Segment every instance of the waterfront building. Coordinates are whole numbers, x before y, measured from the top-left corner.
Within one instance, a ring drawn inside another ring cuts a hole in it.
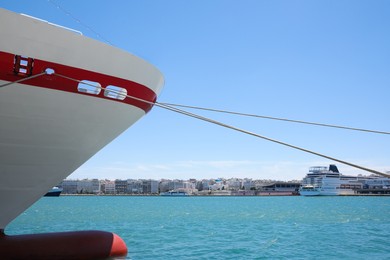
[[[159,184],[159,190],[160,194],[162,192],[168,192],[169,190],[169,180],[161,180]]]
[[[104,188],[104,193],[107,194],[116,194],[115,186],[115,182],[113,181],[105,181]]]
[[[187,181],[183,180],[161,180],[158,186],[158,191],[159,189],[160,194],[164,192],[177,191],[186,192],[184,193],[192,194],[197,193],[199,184],[196,180],[191,180]]]
[[[390,178],[375,176],[366,177],[366,178],[364,182],[364,188],[369,189],[390,189]]]
[[[198,191],[202,191],[203,190],[203,186],[202,181],[197,181],[195,185],[195,187]]]
[[[96,193],[100,191],[99,188],[100,185],[97,179],[92,180],[86,179],[82,179],[84,180],[78,180],[77,183],[77,193],[82,194],[91,194]]]
[[[173,180],[168,182],[168,186],[169,190],[175,190],[182,189],[186,189],[188,184],[189,184],[189,182],[181,180]]]
[[[127,187],[128,183],[127,180],[122,180],[117,179],[114,183],[115,183],[115,188],[116,194],[126,194],[128,189]]]
[[[128,180],[127,181],[127,193],[130,194],[142,194],[143,192],[143,185],[141,180],[136,180],[130,179]]]
[[[71,180],[65,179],[59,184],[59,188],[60,187],[63,189],[62,194],[76,194],[77,192],[77,186],[78,180]]]
[[[209,190],[210,188],[210,181],[208,180],[203,179],[201,182],[202,188],[202,190]]]
[[[251,180],[253,179],[244,179],[242,183],[242,189],[246,190],[250,190],[255,188],[255,185],[253,181]]]
[[[230,179],[226,182],[228,187],[228,189],[233,191],[236,190],[240,190],[240,189],[242,186],[242,181],[236,178],[231,178],[233,179]]]
[[[209,190],[214,191],[220,190],[224,190],[226,189],[224,184],[222,180],[220,179],[216,179],[218,180],[215,180],[213,184],[209,185]]]
[[[297,195],[301,184],[300,182],[293,183],[291,182],[273,182],[275,183],[263,184],[258,191],[257,195]]]
[[[142,189],[143,189],[142,193],[145,194],[158,194],[158,186],[159,182],[155,180],[143,180],[142,183]]]
[[[100,194],[101,192],[101,188],[100,181],[97,179],[92,179],[92,192],[95,194]]]
[[[218,178],[208,180],[204,179],[199,181],[195,179],[185,180],[169,180],[163,179],[160,181],[149,179],[132,179],[122,180],[118,179],[114,181],[108,180],[89,179],[79,180],[63,180],[59,185],[63,190],[63,194],[133,194],[154,195],[162,192],[179,191],[195,195],[228,195],[241,196],[264,195],[295,195],[296,191],[299,187],[301,183],[291,181],[287,182],[266,180],[258,180],[233,178],[229,179]],[[359,193],[374,193],[379,194],[390,193],[390,179],[377,176],[357,176],[354,188]],[[386,191],[380,191],[381,189]]]
[[[197,183],[197,180],[195,179],[190,179],[189,178],[188,182],[192,183],[195,187]]]

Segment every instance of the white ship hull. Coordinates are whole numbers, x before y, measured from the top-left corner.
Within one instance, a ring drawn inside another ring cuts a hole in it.
[[[325,196],[332,196],[349,195],[353,195],[355,194],[354,190],[350,189],[338,190],[326,189],[324,189],[320,191],[320,195]]]
[[[318,187],[314,187],[310,185],[311,186],[302,186],[299,190],[299,194],[302,196],[317,196],[321,195],[320,193],[320,189]]]
[[[5,226],[47,192],[51,187],[55,186],[150,110],[163,85],[163,78],[160,72],[148,63],[132,55],[115,48],[43,21],[33,19],[0,9],[0,86],[41,73],[48,68],[55,71],[53,75],[44,75],[18,83],[8,85],[0,88],[0,231],[4,230]],[[76,80],[86,80],[99,83],[104,88],[111,85],[120,87],[128,95],[149,101],[147,103],[128,98],[122,100],[114,98],[103,90],[98,94],[86,94]],[[32,66],[32,74],[25,69],[15,70],[17,55],[34,59],[33,63],[26,62],[20,66]]]
[[[336,187],[333,188],[335,189],[326,189],[316,188],[312,190],[302,190],[302,188],[299,192],[301,196],[332,196],[349,195],[353,195],[355,194],[354,190],[350,189],[346,189],[342,190],[336,189]]]

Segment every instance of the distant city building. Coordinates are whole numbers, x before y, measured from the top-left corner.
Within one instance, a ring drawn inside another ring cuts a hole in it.
[[[210,181],[208,180],[203,180],[201,181],[202,189],[203,190],[209,190],[210,188]]]
[[[115,180],[115,188],[116,194],[126,194],[128,189],[127,187],[128,183],[127,180],[117,180],[119,179]]]
[[[63,180],[60,184],[59,186],[63,189],[62,193],[65,194],[76,194],[77,192],[77,186],[78,180]]]
[[[162,192],[168,192],[169,190],[169,182],[171,181],[167,180],[163,179],[165,180],[161,180],[159,184],[159,190],[160,194]]]
[[[127,193],[130,194],[142,194],[143,192],[143,184],[141,180],[134,180],[130,179],[128,180],[127,181]]]
[[[298,194],[299,186],[300,188],[301,183],[297,182],[296,183],[288,182],[275,182],[273,183],[265,184],[258,189],[257,191],[257,195],[294,195]]]
[[[225,186],[222,180],[218,179],[216,180],[215,181],[214,179],[213,184],[209,185],[209,190],[215,191],[220,190],[225,190]]]
[[[142,182],[143,194],[158,194],[158,188],[159,182],[155,180],[143,180]]]
[[[185,185],[183,180],[173,180],[168,183],[169,190],[176,190],[185,188]]]
[[[115,186],[115,182],[113,181],[106,181],[104,185],[104,193],[107,194],[116,194]]]
[[[96,181],[87,179],[82,179],[84,180],[79,180],[77,183],[77,193],[82,194],[94,194],[96,190],[98,186],[99,188],[99,184],[98,183],[96,188]]]
[[[253,179],[244,179],[242,183],[242,189],[245,190],[250,190],[256,187],[255,186],[255,185],[253,181],[251,180]]]
[[[390,189],[390,179],[385,177],[376,177],[378,178],[374,178],[365,180],[364,184],[364,188],[371,189]]]
[[[77,180],[63,180],[59,185],[63,190],[62,194],[94,194],[131,195],[157,195],[163,192],[174,191],[183,192],[192,195],[249,196],[293,195],[297,195],[300,186],[303,181],[287,181],[258,180],[233,178],[229,179],[218,178],[216,179],[208,179],[198,180],[194,179],[186,180],[173,180],[163,179],[159,181],[150,179],[132,179],[122,180],[118,179],[114,181],[108,180],[89,179]],[[359,176],[359,188],[356,193],[390,194],[390,178],[381,177],[373,175],[371,176]]]
[[[65,194],[96,194],[100,192],[100,183],[98,179],[91,179],[93,180],[87,179],[83,179],[85,180],[63,180],[60,184],[59,186],[63,189],[62,193]]]
[[[227,181],[228,189],[231,190],[240,190],[242,186],[242,181],[236,178],[232,179],[231,179]]]
[[[203,185],[201,181],[197,181],[195,184],[195,188],[199,190],[200,191],[204,190],[203,189]]]
[[[100,181],[97,179],[92,179],[92,191],[94,194],[98,194],[101,193],[101,188]]]

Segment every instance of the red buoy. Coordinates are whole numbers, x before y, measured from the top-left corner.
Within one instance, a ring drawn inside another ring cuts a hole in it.
[[[0,259],[82,259],[89,260],[104,259],[118,257],[125,257],[127,254],[127,248],[125,243],[122,238],[115,234],[110,232],[98,231],[84,231],[66,232],[9,236],[0,231]]]

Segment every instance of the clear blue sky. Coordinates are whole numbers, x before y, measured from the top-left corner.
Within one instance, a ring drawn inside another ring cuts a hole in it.
[[[0,0],[0,6],[13,11],[24,13],[81,31],[87,36],[99,39],[99,35],[116,46],[143,58],[158,67],[165,76],[165,87],[158,101],[213,108],[255,114],[372,129],[390,131],[390,1],[331,1],[286,1],[168,0],[117,1],[79,0],[26,0],[10,1]],[[302,178],[311,165],[327,165],[335,162],[260,139],[155,107],[152,111],[73,173],[69,178],[155,178],[209,178],[226,177],[289,180]],[[191,111],[240,128],[381,171],[390,171],[390,136],[326,128],[198,111]],[[338,163],[339,170],[346,174],[369,174]],[[69,15],[57,8],[53,3],[59,4]],[[81,24],[71,17],[81,20]]]

